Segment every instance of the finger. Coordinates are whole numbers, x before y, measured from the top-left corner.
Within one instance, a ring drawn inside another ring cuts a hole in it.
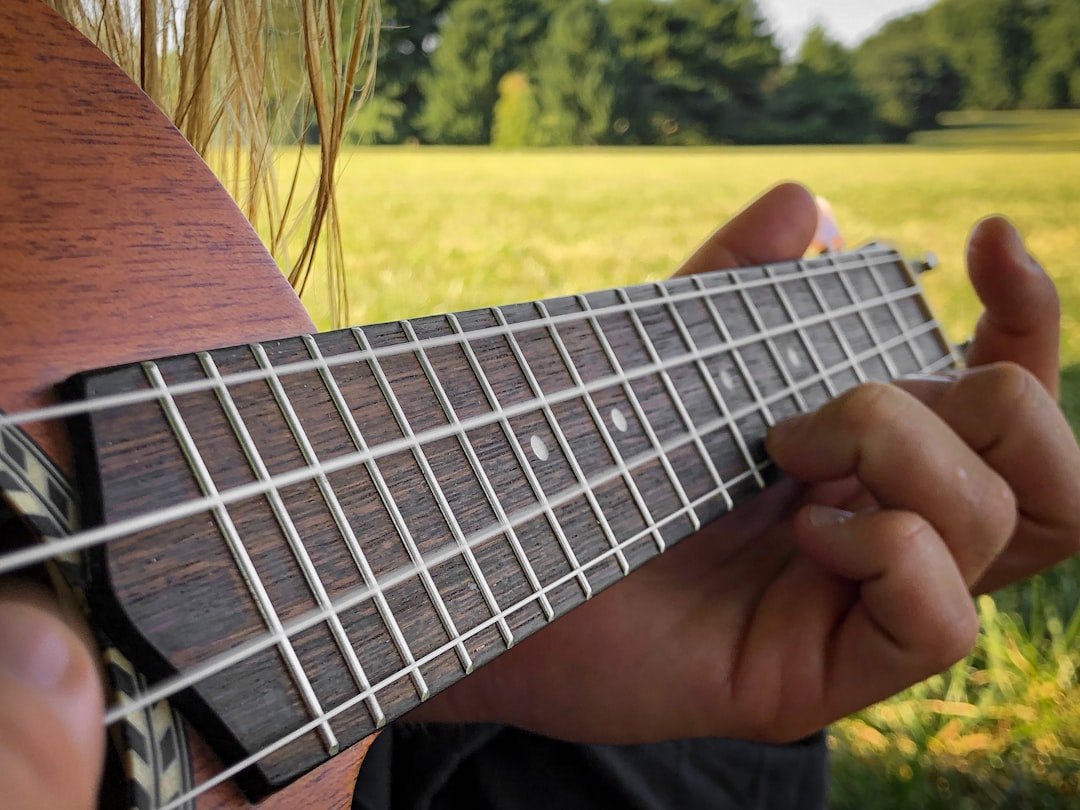
[[[1004,547],[1015,527],[1016,507],[1014,496],[1003,478],[977,455],[953,430],[913,396],[891,385],[867,384],[858,387],[813,413],[794,417],[774,427],[767,436],[766,448],[778,466],[795,479],[810,483],[839,480],[853,474],[882,507],[915,512],[930,522],[945,540],[969,586],[978,579]]]
[[[17,810],[56,808],[63,810],[87,810],[95,806],[104,748],[103,704],[101,690],[90,655],[77,635],[47,608],[10,593],[0,596],[0,783],[3,787],[4,806]]]
[[[977,590],[991,590],[1029,575],[1080,552],[1080,516],[1075,505],[1080,504],[1080,452],[1070,426],[1052,398],[1031,373],[1013,363],[1001,363],[969,370],[962,374],[907,380],[897,383],[922,400],[966,443],[1003,477],[1017,499],[1020,521],[1016,536],[1021,542],[1013,542],[984,579],[977,584]]]
[[[824,664],[826,709],[833,716],[843,716],[950,666],[970,651],[978,634],[978,622],[972,599],[962,575],[941,536],[921,516],[908,511],[872,510],[856,514],[812,505],[802,510],[795,520],[796,539],[804,553],[834,575],[859,582],[859,599],[837,628],[833,628]],[[876,677],[868,678],[866,661],[875,661]]]
[[[678,271],[677,276],[723,269],[730,269],[798,258],[805,253],[815,233],[818,215],[815,200],[806,187],[793,183],[784,183],[770,189],[710,236],[695,252]]]
[[[985,309],[977,325],[973,341],[967,355],[969,365],[976,366],[1001,361],[1015,362],[1031,371],[1056,398],[1058,389],[1060,325],[1060,305],[1054,284],[1027,250],[1015,229],[1005,218],[993,217],[979,222],[968,241],[968,264],[972,283]]]

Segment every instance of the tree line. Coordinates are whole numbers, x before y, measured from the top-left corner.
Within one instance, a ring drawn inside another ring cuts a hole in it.
[[[913,131],[935,127],[939,113],[952,109],[1080,108],[1080,3],[1075,0],[940,0],[927,10],[894,20],[856,47],[846,49],[819,27],[812,29],[793,58],[785,59],[754,0],[384,0],[377,84],[351,129],[354,140],[378,143],[490,144],[508,146],[608,144],[850,143],[900,141]]]

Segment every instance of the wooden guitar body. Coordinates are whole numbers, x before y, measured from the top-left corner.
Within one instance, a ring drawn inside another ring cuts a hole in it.
[[[80,369],[312,330],[311,323],[300,302],[246,220],[213,175],[164,115],[111,61],[38,0],[6,0],[0,6],[0,264],[0,409],[12,413],[53,402],[53,386]],[[261,804],[265,807],[347,807],[364,745],[359,745]],[[70,474],[70,456],[61,424],[31,425],[28,430],[49,456]],[[204,744],[188,729],[188,746],[197,781],[221,770]],[[196,799],[198,808],[246,807],[249,803],[228,783]]]

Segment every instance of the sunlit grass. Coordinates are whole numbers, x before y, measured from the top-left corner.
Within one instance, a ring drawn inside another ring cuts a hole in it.
[[[361,323],[518,300],[662,277],[672,271],[703,237],[758,192],[784,178],[799,179],[830,200],[850,244],[886,237],[913,254],[933,250],[941,259],[941,268],[925,278],[928,295],[953,337],[967,336],[980,309],[963,276],[965,236],[974,220],[990,212],[1006,213],[1027,233],[1030,248],[1056,278],[1064,299],[1065,358],[1080,361],[1080,275],[1071,272],[1080,235],[1080,151],[998,152],[872,147],[868,148],[740,148],[693,150],[589,150],[514,153],[463,149],[360,148],[349,152],[341,184],[346,260],[351,282],[351,321]],[[326,293],[316,284],[305,300],[320,326],[328,326]]]

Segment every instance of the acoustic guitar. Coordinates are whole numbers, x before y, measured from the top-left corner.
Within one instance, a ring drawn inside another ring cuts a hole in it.
[[[107,718],[121,775],[102,802],[156,810],[183,808],[347,806],[365,743],[378,729],[627,574],[770,483],[775,475],[761,441],[775,420],[816,407],[858,383],[952,365],[951,348],[924,304],[912,268],[888,247],[527,303],[316,334],[295,295],[223,189],[156,107],[103,55],[37,0],[7,0],[0,9],[0,343],[5,349],[0,375],[0,574],[44,566],[60,573],[97,635],[110,693]]]

